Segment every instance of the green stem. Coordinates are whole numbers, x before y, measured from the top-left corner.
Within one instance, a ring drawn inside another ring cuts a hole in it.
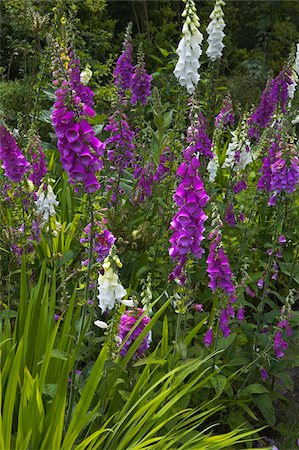
[[[272,251],[269,257],[268,262],[266,276],[261,302],[259,306],[258,307],[257,328],[258,334],[261,330],[261,326],[264,309],[265,305],[266,297],[267,292],[270,279],[270,273],[273,260],[274,256],[274,248],[276,244],[278,233],[278,229],[279,225],[281,222],[281,216],[282,215],[278,214],[277,215],[273,237],[273,242]]]
[[[90,194],[88,194],[88,203],[90,214],[90,224],[91,222],[90,235],[89,258],[86,278],[86,282],[84,294],[84,302],[81,313],[80,325],[77,342],[79,342],[82,336],[85,325],[86,319],[87,303],[89,295],[89,288],[90,278],[92,263],[93,247],[94,237],[94,214],[92,202]],[[68,410],[65,425],[66,430],[70,422],[73,408],[74,400],[74,383],[77,367],[78,369],[78,360],[77,360],[72,372],[71,376],[70,391],[70,396]]]
[[[174,345],[173,355],[171,367],[173,368],[174,366],[176,352],[178,344],[180,337],[180,333],[181,319],[181,315],[179,312],[178,314],[176,328],[175,340]]]

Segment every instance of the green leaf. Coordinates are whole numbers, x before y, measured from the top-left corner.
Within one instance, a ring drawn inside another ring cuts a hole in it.
[[[264,386],[258,383],[254,383],[245,387],[244,389],[240,391],[240,395],[257,394],[264,394],[269,392],[267,388]]]
[[[292,378],[289,373],[285,372],[280,372],[282,373],[277,373],[276,375],[282,382],[287,389],[292,392],[294,391],[294,382]]]
[[[224,390],[227,382],[227,378],[224,375],[218,374],[210,380],[214,388],[217,395],[220,395]]]
[[[16,313],[15,311],[9,310],[5,310],[0,312],[0,320],[4,319],[8,319],[15,318],[17,314]]]
[[[299,284],[299,264],[297,264],[293,265],[293,263],[289,263],[279,262],[279,265],[282,272],[287,275],[291,276],[294,281]]]
[[[254,398],[254,401],[258,407],[260,411],[264,417],[271,426],[274,426],[275,424],[276,419],[275,415],[275,411],[272,404],[272,401],[269,395],[264,394],[258,396]]]

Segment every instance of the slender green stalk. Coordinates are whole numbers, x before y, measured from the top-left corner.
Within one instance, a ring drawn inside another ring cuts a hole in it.
[[[92,263],[93,250],[94,234],[94,214],[92,202],[90,194],[88,194],[88,203],[90,215],[90,221],[91,225],[90,230],[90,235],[89,258],[86,279],[85,289],[84,294],[84,303],[82,309],[80,321],[80,326],[78,336],[78,342],[81,340],[86,321],[87,303],[89,295],[89,290],[90,278]],[[78,360],[77,360],[72,372],[71,377],[70,390],[70,394],[68,410],[66,418],[65,426],[66,430],[70,422],[74,403],[74,383],[77,367],[78,369]]]

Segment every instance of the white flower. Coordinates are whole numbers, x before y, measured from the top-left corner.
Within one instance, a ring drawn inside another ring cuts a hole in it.
[[[214,158],[210,160],[208,164],[207,169],[209,173],[209,181],[214,182],[216,177],[219,166],[219,164],[218,157],[216,153],[214,153]]]
[[[179,43],[178,47],[176,51],[179,57],[178,61],[174,70],[174,74],[178,80],[181,86],[185,86],[189,94],[193,93],[197,85],[200,78],[198,71],[200,66],[199,59],[202,53],[201,46],[203,35],[198,31],[199,23],[198,17],[196,14],[196,8],[193,0],[187,0],[185,9],[182,15],[186,17],[182,32],[183,36]]]
[[[294,125],[299,123],[299,114],[298,116],[296,116],[294,120],[293,119],[291,123]]]
[[[55,207],[59,205],[59,203],[56,199],[56,197],[50,184],[48,183],[45,191],[45,184],[42,184],[37,192],[38,199],[35,202],[37,209],[37,213],[43,215],[42,220],[42,224],[49,223],[49,218],[55,216]]]
[[[83,85],[87,85],[89,82],[92,76],[92,71],[90,70],[90,66],[87,64],[85,68],[80,74],[80,80]]]
[[[297,47],[296,54],[292,72],[292,79],[293,83],[289,85],[288,86],[288,95],[291,100],[295,97],[294,96],[296,89],[298,81],[299,73],[299,44],[298,42]]]
[[[211,21],[207,28],[208,36],[209,34],[208,41],[209,45],[206,53],[209,58],[214,61],[221,58],[223,47],[224,49],[223,39],[225,35],[223,31],[225,24],[223,17],[224,15],[221,6],[224,6],[225,4],[223,0],[216,0],[215,6],[210,16]]]
[[[107,323],[104,322],[99,320],[95,320],[97,321],[94,321],[94,325],[95,325],[100,328],[102,329],[106,329],[108,327]]]
[[[134,307],[134,301],[132,300],[121,300],[121,303],[125,305],[127,307]]]
[[[237,172],[241,170],[245,169],[245,167],[256,159],[257,155],[252,153],[250,147],[250,141],[247,139],[240,140],[235,130],[232,134],[232,140],[229,144],[227,150],[225,160],[222,166],[224,168],[231,168]],[[239,158],[236,158],[236,154],[237,150],[239,153]]]
[[[104,271],[104,275],[99,274],[98,283],[98,289],[99,293],[97,297],[99,301],[99,305],[103,314],[107,309],[111,310],[114,306],[116,301],[121,301],[126,294],[126,291],[121,284],[118,276],[110,266],[108,269]]]

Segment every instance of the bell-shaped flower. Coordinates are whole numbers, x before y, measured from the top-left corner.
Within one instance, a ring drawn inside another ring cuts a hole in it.
[[[200,78],[198,71],[200,64],[199,59],[202,53],[201,46],[203,36],[198,29],[200,24],[196,12],[195,4],[193,0],[187,0],[185,9],[182,15],[186,17],[182,32],[183,36],[179,43],[176,53],[178,54],[179,58],[173,73],[179,81],[180,85],[185,86],[189,94],[193,93],[197,85]]]
[[[126,294],[126,291],[121,284],[118,276],[116,272],[110,267],[104,270],[104,274],[99,274],[98,283],[98,289],[99,293],[97,297],[99,301],[99,305],[103,314],[107,309],[109,310],[113,309],[116,301],[121,302],[123,298]]]
[[[223,17],[224,15],[221,6],[225,6],[225,2],[222,0],[216,0],[215,6],[210,16],[211,21],[207,28],[208,36],[209,34],[208,41],[209,45],[206,53],[209,58],[214,61],[221,58],[223,47],[224,49],[223,39],[225,35],[223,31],[225,24]]]

